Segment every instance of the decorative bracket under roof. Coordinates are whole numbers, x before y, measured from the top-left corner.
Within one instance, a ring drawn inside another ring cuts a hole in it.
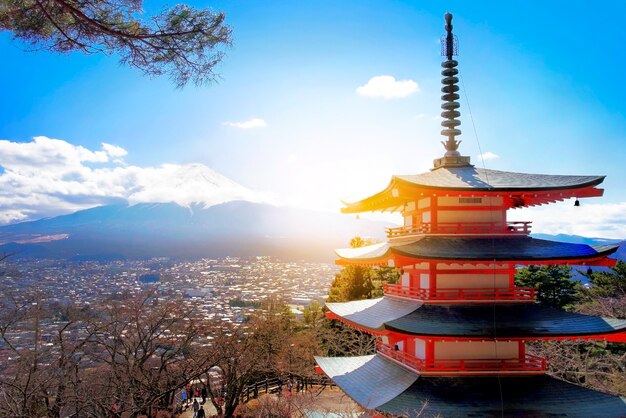
[[[434,169],[442,167],[453,167],[470,166],[470,157],[461,155],[457,149],[461,141],[454,138],[461,134],[461,130],[457,128],[461,123],[457,118],[461,115],[458,109],[460,105],[458,101],[459,97],[459,88],[457,84],[459,80],[456,76],[458,73],[457,67],[458,63],[452,56],[458,55],[458,40],[452,33],[452,14],[446,12],[445,17],[446,24],[444,25],[447,34],[441,38],[442,54],[446,59],[442,64],[443,69],[441,73],[443,77],[442,82],[443,86],[441,90],[443,94],[441,97],[444,102],[441,107],[443,111],[440,115],[445,119],[440,123],[444,129],[440,133],[448,139],[442,142],[446,150],[444,157],[434,160]]]

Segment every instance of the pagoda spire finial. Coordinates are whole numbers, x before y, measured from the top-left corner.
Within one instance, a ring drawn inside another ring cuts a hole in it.
[[[447,33],[445,40],[445,45],[441,46],[446,49],[444,54],[448,60],[452,60],[453,55],[458,55],[457,49],[458,47],[458,42],[452,33],[453,26],[452,25],[452,13],[447,12],[444,16],[446,23],[444,27]]]
[[[446,35],[442,36],[441,41],[441,54],[447,58],[442,64],[443,69],[441,73],[443,77],[442,82],[443,86],[440,91],[444,94],[441,97],[444,102],[441,106],[442,110],[441,116],[444,118],[440,125],[445,128],[440,133],[448,139],[442,142],[446,150],[444,157],[435,161],[435,168],[443,166],[465,166],[470,165],[469,161],[469,157],[463,157],[457,150],[461,141],[454,138],[461,134],[461,130],[457,128],[461,123],[457,118],[461,115],[458,109],[460,105],[458,101],[459,97],[459,88],[457,84],[459,80],[456,76],[458,72],[457,68],[458,62],[452,58],[458,54],[458,40],[452,32],[452,13],[445,13],[445,25]]]

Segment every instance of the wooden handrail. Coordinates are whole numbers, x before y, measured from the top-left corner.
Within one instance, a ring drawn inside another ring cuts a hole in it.
[[[408,353],[401,351],[397,351],[380,341],[378,341],[376,346],[378,353],[386,357],[403,364],[420,373],[437,372],[443,373],[454,372],[504,371],[519,371],[538,372],[545,371],[546,367],[546,360],[540,357],[527,354],[522,358],[506,359],[448,359],[426,360],[418,358]]]
[[[416,234],[491,234],[495,233],[504,234],[512,234],[529,235],[531,228],[532,221],[516,221],[503,223],[499,222],[440,222],[436,224],[426,223],[390,228],[385,228],[388,239],[401,236]]]
[[[466,300],[483,300],[487,301],[496,300],[516,300],[535,301],[535,289],[530,287],[494,288],[463,288],[429,289],[420,289],[405,287],[400,284],[384,284],[383,290],[385,295],[420,300],[456,300],[461,301]]]

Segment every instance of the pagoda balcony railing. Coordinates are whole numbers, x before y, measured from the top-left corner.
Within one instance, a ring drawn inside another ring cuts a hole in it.
[[[456,288],[434,289],[424,289],[405,287],[400,284],[385,284],[383,288],[385,295],[399,298],[426,301],[492,301],[496,300],[513,301],[535,301],[535,289],[528,287],[498,288]]]
[[[388,239],[409,235],[426,234],[510,234],[529,235],[531,228],[531,221],[517,221],[504,223],[488,222],[440,222],[436,224],[427,223],[423,223],[392,228],[385,228]]]
[[[540,373],[546,371],[546,360],[543,358],[526,354],[523,358],[505,359],[446,359],[424,360],[405,352],[396,350],[378,340],[376,347],[379,354],[403,365],[421,374],[473,374],[507,372],[517,372]]]

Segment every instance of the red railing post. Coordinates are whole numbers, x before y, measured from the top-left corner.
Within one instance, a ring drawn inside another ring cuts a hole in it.
[[[393,350],[390,346],[382,343],[382,341],[377,341],[376,346],[379,353],[403,364],[419,372],[423,372],[427,370],[446,372],[496,371],[544,371],[546,368],[546,359],[537,356],[527,355],[522,358],[512,359],[486,359],[482,360],[478,359],[438,360],[423,360],[405,352]]]
[[[386,295],[395,296],[399,296],[419,300],[516,300],[535,300],[535,292],[534,288],[482,288],[470,289],[462,288],[437,290],[435,289],[426,289],[405,287],[400,284],[385,284],[383,288]]]

